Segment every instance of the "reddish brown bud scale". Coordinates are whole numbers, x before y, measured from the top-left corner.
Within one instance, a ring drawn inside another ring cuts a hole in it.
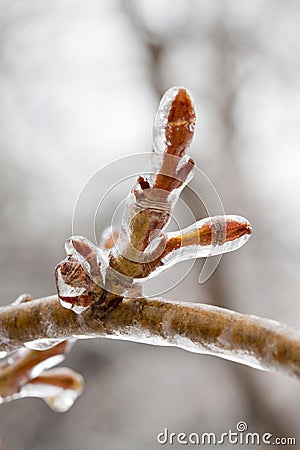
[[[252,229],[250,224],[248,223],[242,223],[234,220],[230,221],[226,220],[226,242],[228,242],[239,238],[245,235],[251,235],[252,233]]]
[[[160,171],[156,177],[154,187],[158,189],[162,189],[170,192],[182,185],[193,168],[194,164],[192,159],[178,170],[178,158],[182,158],[185,154],[193,138],[196,117],[195,112],[191,98],[188,93],[184,88],[180,88],[171,105],[165,129],[165,135],[166,147],[165,154],[177,157],[173,159],[169,157],[164,158]],[[171,175],[165,175],[166,173]]]
[[[142,190],[148,189],[150,188],[150,184],[149,184],[148,180],[145,179],[141,176],[139,176],[137,182],[139,183]]]
[[[96,285],[87,272],[80,263],[73,257],[69,256],[56,267],[55,271],[55,275],[59,298],[63,301],[73,306],[80,306],[84,308],[90,305],[97,297],[99,289],[98,285]],[[64,294],[64,290],[62,289],[61,282],[70,287],[75,288],[84,288],[83,292],[77,295],[68,295]]]
[[[180,88],[173,102],[170,110],[166,127],[166,135],[167,149],[166,153],[171,154],[175,156],[182,157],[192,140],[194,132],[196,116],[192,101],[189,95],[185,89]]]

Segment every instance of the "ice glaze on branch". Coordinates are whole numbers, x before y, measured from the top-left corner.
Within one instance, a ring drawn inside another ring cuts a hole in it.
[[[158,299],[134,298],[123,298],[115,307],[96,302],[80,315],[75,315],[72,311],[62,308],[56,296],[52,296],[20,305],[0,308],[0,326],[1,332],[0,351],[8,351],[21,346],[25,341],[46,338],[98,337],[115,338],[157,345],[176,346],[192,352],[205,353],[229,359],[256,368],[272,371],[277,371],[300,378],[300,332],[272,320],[246,315],[209,305],[175,302]]]

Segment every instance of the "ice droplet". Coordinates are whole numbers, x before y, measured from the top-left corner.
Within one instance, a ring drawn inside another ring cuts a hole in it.
[[[80,393],[77,392],[69,389],[64,390],[62,388],[59,393],[55,396],[45,398],[46,403],[55,411],[58,412],[65,412],[69,410],[73,405],[75,401],[80,394]]]

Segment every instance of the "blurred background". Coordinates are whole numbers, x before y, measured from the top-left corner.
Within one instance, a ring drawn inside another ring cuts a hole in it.
[[[196,135],[190,153],[218,190],[226,212],[247,217],[253,225],[253,237],[240,251],[224,256],[215,274],[202,286],[197,282],[202,263],[198,260],[185,280],[165,295],[169,299],[208,303],[281,321],[300,329],[299,275],[300,175],[300,3],[295,0],[247,0],[243,1],[217,0],[88,0],[16,1],[0,0],[0,249],[1,304],[11,303],[20,293],[29,292],[35,298],[55,292],[53,269],[65,256],[64,242],[70,236],[73,207],[82,186],[95,171],[104,165],[126,155],[151,150],[152,123],[161,95],[172,85],[185,85],[194,97],[197,113]],[[86,389],[69,413],[53,413],[40,399],[26,399],[2,405],[0,411],[0,432],[5,450],[149,449],[159,448],[155,436],[165,428],[175,432],[227,432],[241,419],[248,423],[249,431],[294,437],[300,442],[300,382],[278,374],[265,373],[214,357],[189,353],[179,349],[100,339],[77,342],[65,364],[85,375]],[[109,224],[111,210],[107,211],[102,226]],[[181,275],[179,267],[172,270],[172,277]],[[199,220],[203,211],[192,209]],[[131,167],[124,166],[124,177]],[[189,202],[188,190],[183,198]]]

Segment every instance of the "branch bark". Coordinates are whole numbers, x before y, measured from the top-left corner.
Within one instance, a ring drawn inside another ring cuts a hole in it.
[[[101,337],[114,338],[156,345],[173,346],[194,352],[210,354],[251,366],[262,370],[277,371],[300,378],[300,332],[272,320],[246,315],[209,305],[175,302],[159,299],[133,298],[117,298],[114,304],[105,305],[101,302],[96,302],[80,315],[61,307],[56,295],[15,306],[0,307],[0,351],[11,351],[20,347],[26,342],[46,338],[50,339],[57,338],[66,339],[76,337]]]

